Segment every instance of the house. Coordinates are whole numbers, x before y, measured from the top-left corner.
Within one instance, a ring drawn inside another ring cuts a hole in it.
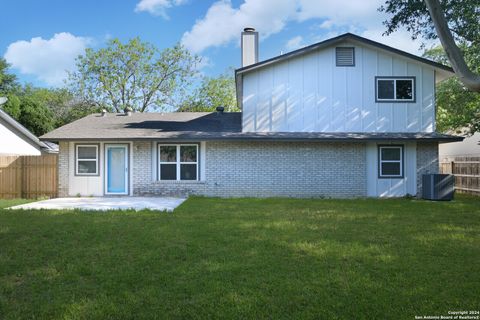
[[[441,144],[439,147],[439,160],[445,162],[449,161],[453,161],[457,157],[480,157],[480,132],[476,132],[472,135],[467,137],[461,142],[456,142],[445,144]]]
[[[451,68],[349,33],[258,63],[258,33],[247,27],[242,34],[242,67],[235,71],[238,102],[242,113],[173,113],[93,114],[41,136],[42,140],[59,142],[59,192],[60,196],[87,195],[167,195],[190,194],[226,197],[272,197],[276,196],[299,197],[389,197],[420,194],[422,174],[438,172],[438,144],[463,139],[435,132],[435,83],[454,75]]]
[[[46,142],[42,142],[33,134],[4,111],[0,109],[0,156],[38,156],[44,153],[53,153],[57,152],[56,145]]]

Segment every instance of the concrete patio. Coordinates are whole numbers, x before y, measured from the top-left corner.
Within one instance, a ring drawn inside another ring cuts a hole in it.
[[[126,209],[141,210],[146,209],[171,212],[187,199],[182,198],[164,197],[76,197],[74,198],[59,198],[40,201],[30,203],[11,207],[8,209],[43,209],[66,210],[72,210],[76,209],[85,210],[97,210],[101,211],[112,210],[128,210]]]

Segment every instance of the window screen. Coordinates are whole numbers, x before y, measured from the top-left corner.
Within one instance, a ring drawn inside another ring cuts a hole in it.
[[[76,145],[76,156],[75,175],[98,175],[98,145]]]
[[[415,82],[413,77],[407,78],[388,78],[376,77],[376,102],[415,102]]]
[[[159,145],[159,180],[198,180],[198,145]]]
[[[403,146],[379,146],[379,178],[403,178]]]

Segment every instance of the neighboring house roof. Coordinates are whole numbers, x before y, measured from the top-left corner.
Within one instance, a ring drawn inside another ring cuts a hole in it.
[[[122,114],[108,114],[103,117],[99,114],[93,114],[64,126],[44,135],[39,139],[51,141],[74,140],[80,141],[115,140],[141,140],[145,139],[189,141],[216,140],[247,140],[304,141],[343,141],[376,140],[424,140],[444,142],[451,141],[460,141],[464,138],[436,133],[348,133],[342,132],[334,133],[312,132],[242,132],[241,113],[176,112],[178,113],[134,113],[129,116]]]
[[[9,128],[13,132],[17,135],[21,136],[25,139],[31,144],[39,148],[42,152],[53,153],[58,152],[58,147],[54,144],[50,143],[48,144],[39,140],[39,138],[37,137],[0,108],[0,121],[3,121]]]

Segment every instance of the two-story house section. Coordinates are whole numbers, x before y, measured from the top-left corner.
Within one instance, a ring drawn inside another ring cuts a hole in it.
[[[292,52],[259,62],[258,32],[247,27],[241,35],[242,67],[235,71],[237,99],[241,112],[198,112],[93,114],[57,129],[40,138],[59,143],[59,196],[90,195],[198,195],[228,197],[386,197],[420,194],[422,174],[438,172],[438,144],[462,139],[435,132],[435,83],[452,76],[454,71],[445,66],[351,34],[345,34]]]
[[[282,55],[258,63],[258,36],[254,29],[248,28],[242,33],[242,68],[236,70],[238,100],[242,111],[242,132],[263,133],[288,133],[292,134],[309,133],[316,138],[331,136],[331,141],[342,141],[329,146],[335,149],[341,148],[348,149],[325,161],[334,161],[338,166],[337,173],[342,172],[342,166],[353,157],[358,161],[358,169],[342,175],[326,175],[327,179],[345,179],[345,188],[349,188],[352,181],[357,181],[357,175],[363,175],[367,196],[402,196],[408,194],[414,195],[419,192],[421,174],[438,172],[438,142],[448,142],[435,133],[435,84],[455,74],[451,68],[434,62],[349,33]],[[348,137],[356,137],[356,143],[345,145]],[[323,159],[309,159],[314,162],[319,160],[319,167],[324,163]]]

